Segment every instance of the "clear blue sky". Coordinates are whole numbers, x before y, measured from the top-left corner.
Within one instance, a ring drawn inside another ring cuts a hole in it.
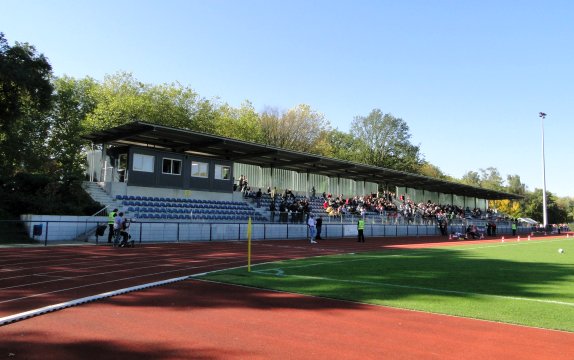
[[[0,28],[10,43],[29,42],[48,57],[56,75],[66,74],[78,78],[89,76],[101,81],[106,74],[127,71],[143,82],[155,84],[178,82],[193,89],[208,99],[217,98],[236,107],[248,99],[259,112],[268,106],[286,109],[304,103],[324,114],[334,128],[348,132],[353,117],[367,115],[374,107],[401,118],[409,125],[413,143],[419,145],[426,159],[446,173],[459,178],[466,172],[495,166],[503,176],[518,174],[531,191],[542,186],[541,125],[538,112],[548,113],[545,121],[547,190],[561,196],[574,196],[572,156],[574,152],[574,1],[555,1],[452,0],[382,1],[176,0],[148,1],[96,0],[0,0]]]

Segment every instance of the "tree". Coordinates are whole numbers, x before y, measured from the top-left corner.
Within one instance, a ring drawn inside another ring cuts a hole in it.
[[[524,195],[526,192],[526,185],[522,183],[519,175],[508,175],[507,178],[507,184],[508,182],[507,190],[511,193],[519,195]]]
[[[497,169],[493,167],[490,167],[486,169],[480,169],[481,175],[481,186],[487,189],[499,191],[504,191],[503,179]]]
[[[234,138],[246,141],[259,143],[263,142],[263,135],[259,115],[254,109],[252,103],[246,100],[241,105],[239,109],[234,108],[227,104],[223,105],[217,109],[218,114],[215,127],[215,133],[225,137]]]
[[[358,162],[361,157],[361,153],[365,147],[364,143],[350,134],[334,129],[327,134],[325,146],[323,149],[322,155],[333,158],[355,162]]]
[[[324,140],[330,130],[330,125],[323,115],[311,109],[310,105],[301,104],[293,108],[283,112],[273,108],[266,109],[261,115],[261,123],[263,138],[263,143],[287,149],[320,154],[321,148],[324,144]]]
[[[543,222],[543,212],[542,189],[535,189],[535,191],[527,194],[524,201],[525,205],[524,214],[529,217],[540,222]],[[556,197],[551,192],[547,191],[546,193],[547,197],[547,207],[548,223],[563,223],[568,221],[568,209],[562,208],[558,205]]]
[[[211,133],[215,133],[215,121],[218,115],[211,102],[202,98],[194,91],[177,83],[173,84],[151,85],[140,82],[129,73],[119,73],[112,76],[106,76],[103,83],[96,87],[93,92],[96,105],[93,111],[87,115],[85,125],[91,131],[109,128],[134,121],[144,121],[161,125]]]
[[[83,153],[85,142],[81,137],[83,133],[83,122],[87,115],[91,113],[97,105],[93,95],[98,85],[96,81],[90,78],[78,80],[68,77],[63,77],[55,80],[54,106],[51,116],[50,149],[50,153],[55,163],[54,173],[61,180],[67,183],[81,178],[85,164],[85,157]]]
[[[446,180],[450,180],[450,178],[445,174],[442,171],[439,167],[432,164],[426,161],[424,161],[421,166],[419,172],[422,175],[439,179]]]
[[[391,114],[383,114],[380,109],[375,109],[367,116],[359,116],[355,117],[351,125],[351,134],[356,138],[361,140],[365,145],[364,152],[360,160],[364,163],[371,165],[410,172],[418,172],[422,163],[419,147],[411,144],[410,139],[409,127],[402,119],[393,117]]]
[[[489,201],[489,207],[497,209],[501,213],[506,214],[514,218],[522,217],[523,215],[522,209],[521,205],[519,201],[514,201],[506,199],[501,200],[493,200]]]
[[[49,122],[45,114],[51,108],[53,87],[50,81],[52,74],[51,66],[43,54],[37,53],[35,47],[26,43],[16,43],[11,48],[5,38],[3,33],[0,33],[0,175],[10,176],[20,169],[35,170],[43,165],[46,155],[45,141],[49,128]]]
[[[558,207],[564,211],[566,215],[566,220],[563,222],[567,222],[569,223],[573,221],[574,221],[574,198],[566,197],[562,197],[564,198],[557,198],[556,201]]]
[[[469,172],[465,173],[461,179],[461,182],[464,184],[477,187],[481,187],[481,185],[482,181],[478,172],[472,171],[467,171]]]

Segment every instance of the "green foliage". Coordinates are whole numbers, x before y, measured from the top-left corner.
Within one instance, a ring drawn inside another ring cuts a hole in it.
[[[479,172],[471,171],[466,172],[461,179],[461,182],[464,184],[477,187],[480,187],[481,183],[480,175],[477,173]]]
[[[12,177],[6,177],[0,178],[0,219],[15,219],[21,214],[87,215],[91,215],[95,213],[103,207],[102,205],[93,201],[89,196],[81,187],[79,182],[63,183],[56,180],[52,176],[44,174],[34,174],[21,172]]]
[[[411,144],[410,139],[409,127],[403,119],[393,117],[391,114],[383,114],[380,109],[375,109],[367,116],[357,116],[353,121],[351,127],[351,133],[355,138],[360,139],[365,145],[362,152],[360,161],[367,164],[382,167],[409,172],[418,173],[422,162],[421,156],[419,152],[419,147]]]
[[[434,178],[450,181],[450,179],[447,175],[443,173],[439,167],[432,164],[424,160],[418,172],[422,175]]]
[[[263,143],[263,135],[259,115],[255,110],[249,101],[244,101],[239,109],[235,109],[227,104],[225,104],[218,108],[218,114],[216,122],[215,131],[216,134],[221,136],[238,139],[251,142],[259,143]]]
[[[504,190],[503,180],[497,168],[490,167],[486,169],[480,169],[481,173],[481,187],[492,190],[500,191]]]
[[[507,177],[507,181],[508,185],[506,190],[511,193],[519,195],[523,195],[526,194],[526,185],[522,183],[519,175],[508,175]]]
[[[177,84],[150,85],[142,83],[135,79],[131,73],[120,73],[105,78],[103,83],[93,89],[93,95],[96,105],[92,112],[87,113],[84,124],[86,130],[91,131],[109,128],[135,121],[144,121],[166,126],[211,133],[215,133],[215,121],[218,115],[213,105],[208,101],[199,97],[197,93],[190,89]]]
[[[542,223],[543,221],[543,203],[542,196],[543,194],[542,189],[535,189],[535,191],[526,195],[524,202],[524,215]],[[557,201],[557,199],[551,192],[547,191],[546,193],[547,199],[547,208],[548,224],[568,223],[569,219],[568,209],[561,206]]]
[[[559,208],[564,210],[566,217],[566,222],[570,223],[574,221],[574,198],[566,197],[562,198],[557,198],[556,202]]]
[[[293,108],[282,112],[276,109],[269,108],[260,115],[263,138],[263,143],[287,149],[318,154],[322,154],[322,149],[325,145],[324,141],[330,129],[330,124],[324,117],[324,115],[314,110],[309,105],[301,104]]]
[[[50,128],[49,119],[44,115],[51,109],[53,87],[50,81],[52,69],[44,55],[38,53],[34,47],[26,43],[17,43],[13,46],[9,46],[4,34],[0,32],[0,175],[9,176],[20,170],[26,170],[33,171],[39,169],[47,159],[45,141]]]
[[[348,133],[342,132],[336,129],[334,129],[327,134],[325,146],[324,146],[322,155],[343,160],[358,162],[361,157],[362,150],[365,148],[365,144],[359,139]]]
[[[81,179],[85,168],[85,157],[84,153],[86,142],[80,137],[84,133],[83,122],[87,115],[91,113],[96,106],[96,102],[92,94],[98,85],[93,79],[89,78],[78,80],[68,77],[63,77],[55,80],[54,106],[51,113],[52,122],[51,135],[49,141],[51,156],[54,161],[53,167],[53,174],[65,182],[75,181]]]

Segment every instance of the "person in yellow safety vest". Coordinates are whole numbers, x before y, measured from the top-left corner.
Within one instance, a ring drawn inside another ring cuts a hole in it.
[[[358,233],[358,242],[365,242],[364,231],[365,224],[365,220],[363,218],[359,218],[357,225]]]
[[[108,239],[108,243],[111,243],[114,235],[114,223],[116,215],[119,209],[115,208],[108,214],[108,226],[109,230]]]
[[[516,234],[517,229],[517,225],[516,221],[513,221],[511,226],[512,230],[512,235],[515,236]]]

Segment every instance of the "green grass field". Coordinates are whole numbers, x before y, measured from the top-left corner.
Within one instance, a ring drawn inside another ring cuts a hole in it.
[[[250,273],[244,268],[211,273],[203,277],[210,280],[311,295],[409,309],[547,328],[574,331],[574,238],[562,238],[550,240],[496,243],[414,250],[399,250],[318,257],[253,266]],[[558,253],[559,248],[566,250],[563,254]]]

